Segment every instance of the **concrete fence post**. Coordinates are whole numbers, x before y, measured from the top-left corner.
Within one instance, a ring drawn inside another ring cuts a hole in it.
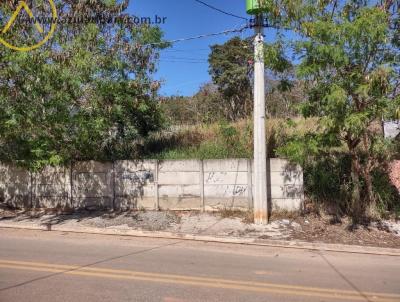
[[[200,194],[202,211],[205,212],[205,204],[204,187],[204,162],[203,160],[199,160],[199,182]]]
[[[69,169],[69,192],[70,206],[72,210],[74,208],[73,201],[73,164],[71,161]]]
[[[34,172],[29,172],[30,178],[30,182],[28,188],[30,192],[29,191],[30,195],[30,208],[33,209],[34,207],[33,200],[34,202]]]
[[[115,211],[116,207],[116,203],[115,205],[116,199],[116,188],[115,190],[116,178],[115,163],[113,160],[112,165],[112,169],[111,174],[112,180],[111,178],[112,190],[112,210]]]
[[[159,183],[158,185],[159,177],[159,161],[157,160],[155,160],[155,166],[154,181],[155,199],[155,210],[158,211],[160,210],[159,201]]]
[[[253,210],[254,206],[253,197],[253,192],[252,173],[252,161],[253,160],[249,159],[247,161],[247,173],[248,199],[248,204],[249,210]]]

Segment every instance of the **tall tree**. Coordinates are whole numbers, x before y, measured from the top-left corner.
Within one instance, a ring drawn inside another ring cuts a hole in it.
[[[125,12],[129,1],[87,0],[55,0],[58,13],[59,23],[53,37],[44,46],[29,52],[19,52],[0,46],[0,159],[20,163],[34,169],[50,164],[59,164],[73,160],[88,159],[105,159],[126,158],[135,156],[135,141],[161,126],[162,120],[155,98],[159,85],[151,77],[154,72],[159,49],[166,46],[162,44],[153,47],[153,42],[159,43],[162,38],[161,29],[144,24],[140,25],[120,21],[128,20]],[[42,37],[33,25],[18,19],[4,37],[15,44],[31,44]],[[48,1],[26,1],[37,16],[49,16]],[[4,16],[9,16],[16,6],[15,1],[3,1],[0,5],[0,10]],[[43,24],[45,31],[49,30],[50,24]],[[112,20],[109,22],[93,22],[102,20]]]
[[[297,16],[301,38],[295,44],[300,60],[297,75],[307,83],[308,99],[302,111],[306,117],[315,116],[320,118],[321,131],[310,140],[308,148],[318,153],[335,146],[345,145],[351,157],[352,210],[355,221],[366,216],[368,209],[374,209],[375,196],[373,190],[372,171],[380,165],[385,155],[385,145],[381,133],[377,132],[374,124],[380,124],[382,117],[393,114],[400,101],[398,91],[400,53],[398,44],[399,16],[399,5],[395,1],[377,2],[373,4],[362,1],[327,1],[314,8],[310,2],[305,1],[298,7],[303,9]],[[295,141],[288,145],[288,150],[298,150],[295,144],[304,144],[304,142]]]
[[[227,119],[232,121],[249,116],[252,109],[251,102],[252,98],[251,79],[251,75],[252,49],[250,40],[243,40],[239,37],[235,37],[222,45],[215,45],[211,47],[211,53],[209,57],[209,62],[210,66],[209,71],[212,77],[214,83],[218,88],[222,96],[222,102],[224,103],[225,115]]]

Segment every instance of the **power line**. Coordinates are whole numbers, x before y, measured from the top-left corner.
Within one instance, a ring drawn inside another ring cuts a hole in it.
[[[215,7],[209,4],[199,0],[194,0],[194,1],[199,3],[212,9],[222,13],[226,15],[241,19],[248,21],[247,20],[247,19],[243,17],[227,12],[221,9]]]
[[[199,62],[193,61],[185,61],[169,60],[159,60],[160,62],[171,63],[175,63],[192,64],[208,64],[208,62],[206,61],[202,62],[198,61]]]
[[[208,52],[211,50],[209,49],[167,49],[163,51],[166,52],[170,52],[174,53],[179,52],[192,52],[190,53],[197,52]]]
[[[205,60],[204,57],[196,57],[198,58],[192,57],[188,57],[172,56],[163,56],[160,58],[167,59],[175,59],[192,60],[199,61],[199,60],[203,61]]]
[[[220,32],[207,34],[200,35],[192,37],[176,39],[174,40],[159,42],[152,43],[141,45],[144,46],[165,45],[170,44],[198,39],[203,38],[210,37],[227,34],[234,33],[238,33],[243,31],[250,27],[247,24],[237,29],[231,29]]]

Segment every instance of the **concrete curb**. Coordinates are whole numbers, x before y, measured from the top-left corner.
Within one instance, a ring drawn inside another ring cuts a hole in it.
[[[70,228],[61,226],[53,225],[49,229],[47,225],[37,226],[31,226],[0,223],[0,229],[17,229],[30,230],[51,231],[73,233],[123,236],[180,240],[206,242],[259,246],[293,249],[332,252],[359,254],[389,256],[400,257],[400,249],[385,248],[336,244],[317,243],[297,241],[269,240],[251,238],[221,237],[191,234],[185,234],[166,232],[158,232],[131,230],[113,229],[103,229],[86,227],[81,229],[77,228]]]

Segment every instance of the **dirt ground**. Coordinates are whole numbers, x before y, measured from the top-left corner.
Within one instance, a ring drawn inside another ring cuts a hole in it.
[[[362,226],[352,227],[351,224],[350,219],[344,218],[338,221],[329,217],[319,217],[315,215],[308,215],[303,217],[301,215],[293,220],[302,227],[291,233],[290,239],[294,239],[303,241],[353,245],[383,247],[396,248],[400,248],[400,222],[392,221],[373,222],[368,226]]]
[[[251,223],[252,213],[229,211],[223,211],[219,213],[137,211],[120,213],[99,211],[92,212],[86,211],[71,213],[65,213],[50,211],[43,211],[17,212],[0,206],[0,228],[2,223],[21,226],[42,226],[48,224],[65,226],[69,228],[91,228],[152,231],[162,231],[180,234],[186,234],[207,235],[220,237],[253,238],[262,239],[291,240],[340,244],[396,248],[400,248],[400,221],[382,221],[372,223],[368,226],[359,226],[352,229],[349,218],[344,218],[339,221],[329,216],[320,216],[313,214],[303,216],[298,214],[283,213],[272,217],[270,224],[266,226],[262,226]]]

